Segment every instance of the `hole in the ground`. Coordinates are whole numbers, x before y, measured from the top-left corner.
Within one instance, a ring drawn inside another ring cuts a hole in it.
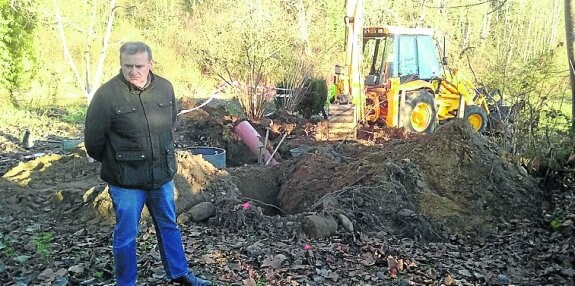
[[[269,215],[279,215],[283,214],[281,208],[278,204],[278,197],[280,190],[280,182],[275,172],[272,168],[255,165],[253,166],[240,168],[232,170],[231,173],[237,180],[236,181],[237,186],[242,196],[248,200],[252,200],[261,207],[264,214]]]

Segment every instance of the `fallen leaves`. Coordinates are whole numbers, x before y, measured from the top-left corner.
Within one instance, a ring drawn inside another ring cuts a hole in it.
[[[243,280],[243,285],[246,286],[255,286],[257,285],[255,280],[251,278],[250,278]]]
[[[267,255],[267,257],[262,261],[261,266],[262,268],[266,267],[270,267],[274,269],[280,269],[282,266],[283,262],[287,260],[286,256],[282,254],[277,254],[279,255]]]
[[[460,237],[455,236],[447,242],[425,243],[388,234],[341,232],[329,239],[311,240],[301,236],[278,239],[269,234],[239,233],[222,228],[194,225],[181,227],[182,235],[192,271],[217,281],[219,285],[272,286],[316,284],[329,285],[499,285],[542,285],[546,284],[565,285],[575,278],[575,270],[571,267],[574,255],[573,237],[559,229],[555,232],[539,228],[536,223],[525,220],[512,220],[502,224],[497,235],[476,243],[468,243]],[[73,217],[54,220],[48,216],[28,217],[21,215],[7,214],[0,205],[0,281],[4,284],[25,285],[105,285],[113,282],[113,263],[111,245],[111,229],[107,228],[74,225]],[[142,226],[138,244],[141,285],[167,285],[153,228],[148,222]],[[49,259],[43,258],[36,250],[38,238],[49,231],[56,235],[45,242],[50,252]],[[570,226],[569,220],[575,219],[570,212],[559,218],[562,224]]]
[[[445,286],[450,286],[454,284],[455,280],[453,278],[450,274],[447,274],[443,280],[443,284],[447,285]]]
[[[84,272],[84,266],[82,265],[75,265],[68,268],[68,271],[74,274],[74,275],[81,274]]]

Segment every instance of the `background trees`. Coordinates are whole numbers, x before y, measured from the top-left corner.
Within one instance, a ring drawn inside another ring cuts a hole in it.
[[[36,9],[33,5],[34,1],[25,0],[21,1],[0,0],[0,104],[6,104],[19,105],[24,96],[21,94],[30,88],[31,80],[36,74],[37,69],[36,62],[36,48],[34,41],[35,30],[37,26]]]
[[[50,104],[67,102],[76,99],[84,100],[100,84],[119,71],[117,49],[124,40],[145,40],[154,47],[155,71],[173,80],[178,96],[207,96],[218,83],[235,81],[250,82],[249,86],[273,86],[284,80],[305,62],[305,72],[312,76],[330,81],[334,65],[343,63],[344,16],[344,1],[320,0],[165,0],[161,1],[143,0],[135,4],[126,0],[52,0],[30,1],[0,0],[2,39],[0,43],[0,70],[3,82],[0,97],[3,101],[22,104]],[[377,25],[381,24],[430,27],[435,28],[438,47],[449,57],[451,63],[476,81],[502,90],[508,103],[526,102],[529,110],[526,121],[536,121],[540,124],[565,125],[563,118],[571,116],[568,82],[569,69],[565,51],[565,30],[564,17],[570,6],[554,0],[479,1],[465,0],[436,0],[388,1],[364,0],[366,24]],[[541,121],[550,114],[554,117],[555,121]]]

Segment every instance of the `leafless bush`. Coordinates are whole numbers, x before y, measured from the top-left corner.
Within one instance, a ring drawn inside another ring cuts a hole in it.
[[[269,101],[271,90],[272,89],[262,73],[254,71],[248,75],[241,83],[235,85],[235,93],[247,117],[251,119],[259,119],[263,117],[265,109],[265,103]]]
[[[276,107],[292,112],[294,112],[300,102],[310,86],[305,84],[311,76],[312,72],[312,66],[303,58],[294,59],[290,64],[287,65],[280,82],[277,87],[277,95],[278,99],[283,101],[282,105]]]
[[[491,110],[491,124],[500,125],[495,127],[496,132],[492,137],[500,147],[508,153],[515,162],[529,166],[532,162],[544,160],[547,168],[558,168],[564,164],[573,148],[569,131],[571,121],[569,115],[562,112],[567,102],[561,101],[561,95],[566,94],[567,82],[563,74],[557,72],[557,68],[552,65],[540,64],[548,61],[537,61],[535,62],[528,62],[521,66],[513,68],[508,67],[500,79],[502,90],[506,95],[505,108],[498,110]],[[530,170],[536,172],[541,170]]]

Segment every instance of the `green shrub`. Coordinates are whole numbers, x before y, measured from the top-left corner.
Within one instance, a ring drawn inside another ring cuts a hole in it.
[[[86,114],[87,108],[86,106],[71,106],[66,108],[64,112],[61,116],[61,120],[66,123],[75,124],[81,124],[84,122]]]
[[[325,106],[328,94],[328,89],[327,84],[325,79],[319,79],[311,78],[306,83],[306,91],[301,100],[296,107],[296,111],[306,118],[311,118],[311,116],[322,113],[325,117],[324,110],[324,106]]]

